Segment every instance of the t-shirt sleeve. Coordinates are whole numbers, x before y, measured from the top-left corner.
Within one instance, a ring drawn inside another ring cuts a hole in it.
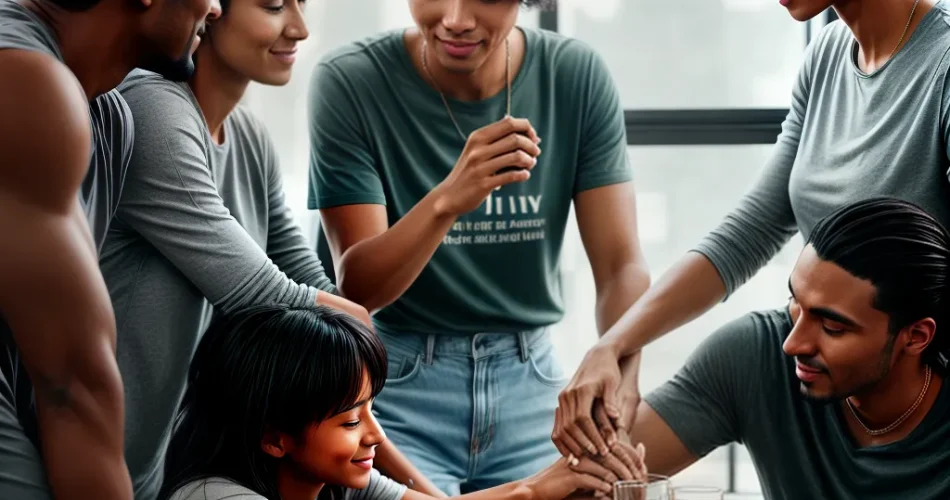
[[[381,475],[377,470],[372,469],[370,481],[367,487],[361,490],[349,489],[344,494],[344,500],[400,500],[407,490],[407,487]]]
[[[582,64],[570,65],[577,76],[586,80],[586,84],[582,86],[584,97],[581,101],[584,107],[581,113],[581,140],[574,189],[574,194],[591,189],[632,180],[633,175],[629,160],[625,118],[618,90],[605,62],[599,54],[575,40],[570,43],[578,44],[578,56]]]
[[[732,442],[741,442],[745,433],[745,410],[754,407],[759,389],[754,384],[755,377],[769,377],[765,370],[776,368],[767,366],[764,360],[771,359],[770,328],[775,317],[762,313],[753,313],[724,325],[698,346],[681,369],[673,378],[645,397],[644,401],[659,414],[693,455],[702,457],[719,447]]]
[[[365,127],[360,123],[358,107],[359,97],[353,87],[336,66],[325,62],[319,64],[314,72],[309,90],[310,150],[310,169],[308,206],[311,210],[351,204],[386,204],[385,194]]]
[[[187,484],[176,490],[169,498],[169,500],[267,500],[265,497],[245,487],[223,478],[214,477],[195,481]]]

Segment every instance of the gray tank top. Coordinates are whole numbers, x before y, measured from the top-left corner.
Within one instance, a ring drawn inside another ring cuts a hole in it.
[[[92,134],[92,153],[89,160],[90,166],[78,195],[98,249],[102,247],[109,225],[120,198],[122,184],[131,154],[133,139],[132,113],[119,93],[114,90],[98,97],[89,103],[90,119]],[[34,51],[50,55],[59,61],[63,60],[53,31],[32,12],[12,0],[0,0],[0,49],[14,49]],[[36,442],[36,426],[32,406],[32,386],[19,359],[11,333],[4,320],[0,316],[0,397],[15,406],[20,422],[26,433]]]

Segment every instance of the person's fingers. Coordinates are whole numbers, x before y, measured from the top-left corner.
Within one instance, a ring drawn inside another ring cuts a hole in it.
[[[640,473],[646,470],[640,457],[640,452],[628,443],[620,442],[612,450],[611,456],[623,464],[624,468],[629,474],[628,480],[636,479],[641,480],[645,478],[645,474]]]
[[[482,154],[487,158],[492,158],[513,151],[521,150],[533,157],[537,157],[541,154],[541,150],[537,144],[532,138],[525,134],[515,133],[500,138],[496,141],[484,147]]]
[[[620,457],[615,451],[599,459],[600,463],[618,477],[618,480],[631,480],[635,479],[636,471],[636,464],[631,460],[629,464]]]
[[[566,457],[572,453],[570,449],[566,445],[562,437],[562,424],[561,409],[559,405],[555,411],[554,424],[551,437],[554,444],[562,456]]]
[[[530,123],[527,119],[506,116],[500,120],[479,129],[472,133],[469,138],[469,142],[475,142],[483,144],[489,144],[496,141],[500,138],[515,133],[524,134],[529,136],[538,137]]]
[[[608,470],[597,464],[587,457],[571,468],[576,474],[577,483],[576,484],[576,489],[599,491],[608,494],[612,492],[612,486],[616,479]]]
[[[615,445],[617,441],[617,434],[614,427],[614,423],[606,413],[604,406],[601,402],[596,402],[594,406],[593,413],[594,420],[600,432],[603,436],[608,447],[612,449]]]
[[[592,391],[588,390],[583,390],[576,394],[576,399],[574,411],[573,429],[572,436],[593,455],[605,455],[609,452],[609,448],[593,420],[591,415],[595,398]]]
[[[601,396],[603,400],[604,407],[608,416],[613,419],[616,420],[621,417],[621,405],[618,397],[619,381],[615,380],[612,378],[607,378],[604,382],[604,392]]]
[[[516,150],[485,162],[480,165],[475,173],[479,178],[493,176],[499,177],[498,172],[507,167],[530,170],[536,165],[537,160],[533,157],[521,150]]]

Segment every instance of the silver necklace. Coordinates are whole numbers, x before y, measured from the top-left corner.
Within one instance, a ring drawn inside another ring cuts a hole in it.
[[[892,52],[889,57],[889,59],[893,57],[901,46],[908,31],[918,5],[921,0],[916,0],[912,8],[911,12],[901,36],[897,44]]]
[[[427,41],[424,39],[422,47],[422,62],[423,68],[426,74],[439,94],[448,115],[462,140],[467,142],[467,135],[463,133],[462,129],[457,121],[443,92],[429,70],[427,59]],[[506,112],[505,116],[510,116],[511,112],[511,91],[510,64],[511,60],[510,45],[510,40],[506,39],[505,43],[506,59],[505,79],[506,81]]]
[[[868,435],[877,436],[891,432],[899,426],[911,416],[923,401],[928,391],[931,380],[932,372],[930,366],[927,366],[926,371],[925,382],[922,390],[914,404],[902,415],[895,421],[886,427],[879,429],[870,429],[859,416],[850,399],[846,399],[846,403],[854,418],[863,428]]]

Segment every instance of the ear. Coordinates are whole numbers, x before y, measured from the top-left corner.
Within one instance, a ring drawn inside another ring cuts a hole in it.
[[[906,339],[903,348],[904,353],[914,356],[919,356],[923,353],[933,340],[936,329],[935,321],[931,318],[925,318],[906,326],[902,334]]]
[[[261,447],[262,451],[275,458],[281,458],[292,451],[293,444],[291,439],[283,433],[273,430],[265,430],[261,440]]]

